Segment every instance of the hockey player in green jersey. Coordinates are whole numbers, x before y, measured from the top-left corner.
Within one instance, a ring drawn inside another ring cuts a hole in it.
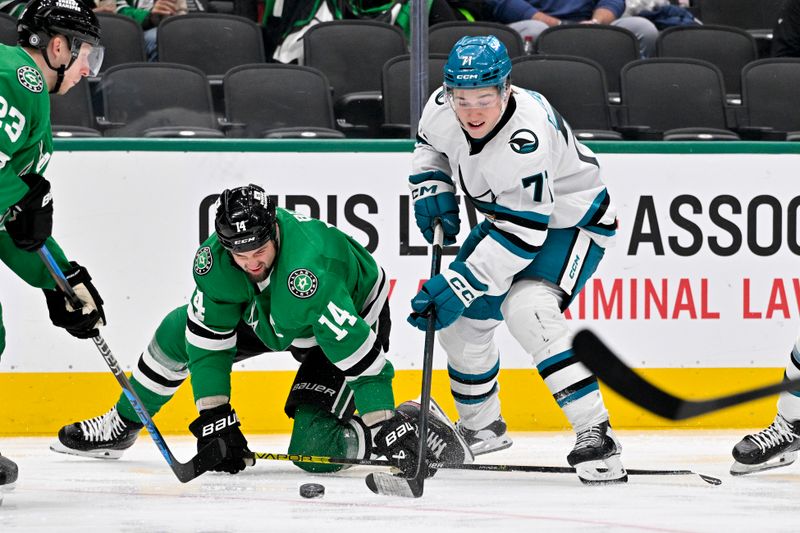
[[[386,357],[391,326],[388,303],[388,278],[364,247],[331,225],[274,206],[262,188],[253,185],[222,191],[215,220],[215,232],[199,247],[194,260],[195,289],[188,306],[179,307],[166,316],[134,370],[131,382],[150,413],[155,414],[171,397],[189,374],[199,417],[188,427],[198,439],[198,449],[214,438],[224,439],[229,453],[215,470],[236,473],[248,466],[251,454],[232,405],[230,376],[233,362],[262,353],[289,350],[301,364],[284,407],[287,415],[295,420],[288,453],[364,458],[373,454],[398,458],[401,468],[416,463],[415,404],[405,403],[396,412],[392,388],[393,367]],[[116,459],[133,444],[142,426],[124,394],[110,411],[100,416],[63,427],[51,449],[61,453]],[[439,461],[463,461],[469,450],[448,420],[431,416],[430,456]],[[319,472],[338,471],[342,466],[298,463],[305,470]]]
[[[64,94],[84,77],[95,74],[102,60],[102,48],[98,47],[100,31],[97,19],[89,8],[74,0],[32,0],[25,8],[18,21],[18,47],[0,45],[0,259],[18,276],[32,286],[44,289],[51,321],[78,338],[87,338],[97,335],[97,328],[105,319],[100,298],[86,269],[68,261],[64,253],[51,237],[53,205],[49,183],[43,176],[52,153],[49,93]],[[35,252],[45,243],[84,303],[83,309],[74,310],[67,303],[65,294],[57,287]],[[0,487],[11,484],[17,477],[16,465],[6,458],[0,458]],[[0,319],[0,354],[5,349],[5,330]]]

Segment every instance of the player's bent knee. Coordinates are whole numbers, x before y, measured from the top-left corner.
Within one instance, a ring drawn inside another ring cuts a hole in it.
[[[562,351],[569,348],[570,332],[568,325],[560,309],[560,297],[557,289],[538,280],[523,280],[513,286],[503,306],[503,313],[509,331],[525,350],[537,359],[544,351]]]
[[[335,456],[342,457],[346,455],[346,445],[344,435],[344,425],[332,415],[315,406],[304,404],[297,406],[294,416],[294,425],[288,449],[288,454],[297,454],[323,456]],[[318,463],[308,463],[294,462],[296,466],[305,471],[315,473],[330,473],[342,470],[346,465]]]

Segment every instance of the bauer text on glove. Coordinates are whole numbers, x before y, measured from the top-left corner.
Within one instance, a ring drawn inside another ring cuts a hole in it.
[[[240,423],[237,415],[229,403],[212,408],[201,411],[200,416],[190,424],[189,429],[197,439],[197,447],[198,451],[218,438],[223,440],[226,445],[226,454],[222,461],[211,469],[215,471],[236,474],[252,463],[245,461],[252,457],[252,453],[248,448],[247,441],[240,429]]]

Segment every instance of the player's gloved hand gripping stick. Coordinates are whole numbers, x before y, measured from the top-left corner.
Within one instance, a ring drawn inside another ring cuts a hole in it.
[[[436,310],[431,306],[427,319],[427,328],[425,334],[422,377],[422,387],[420,401],[420,411],[417,424],[418,428],[418,448],[417,463],[414,475],[409,478],[398,477],[384,472],[378,472],[369,474],[366,479],[367,485],[374,493],[388,495],[419,498],[423,494],[425,477],[428,470],[426,462],[428,427],[428,419],[430,412],[431,389],[433,357],[436,323]],[[435,219],[432,247],[431,270],[431,279],[440,272],[444,234],[440,219]]]
[[[180,463],[169,449],[166,443],[140,399],[132,387],[104,339],[99,333],[91,338],[123,390],[128,399],[153,440],[179,480],[184,483],[194,479],[219,463],[225,455],[225,444],[221,439],[217,439],[205,446],[187,463]],[[65,293],[70,305],[77,310],[82,308],[83,304],[56,263],[46,246],[42,246],[37,252],[61,291]]]

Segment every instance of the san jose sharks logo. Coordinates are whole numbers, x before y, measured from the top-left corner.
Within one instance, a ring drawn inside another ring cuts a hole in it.
[[[318,287],[318,279],[309,269],[300,268],[291,272],[288,279],[288,288],[292,294],[299,298],[307,298],[313,295],[316,291]]]
[[[538,138],[534,132],[528,129],[519,129],[513,133],[509,142],[511,148],[515,153],[524,154],[529,154],[535,151],[538,147],[539,143]]]

